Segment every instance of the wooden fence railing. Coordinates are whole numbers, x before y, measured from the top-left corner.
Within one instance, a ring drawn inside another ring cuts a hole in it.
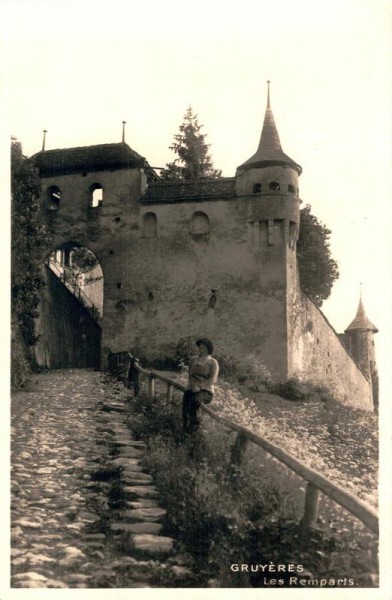
[[[247,429],[214,412],[210,407],[202,404],[201,409],[210,417],[238,434],[232,450],[231,461],[234,466],[240,466],[244,456],[247,445],[250,442],[262,448],[268,453],[298,475],[307,482],[304,511],[302,522],[305,528],[315,526],[318,518],[320,494],[323,493],[360,520],[373,532],[378,534],[379,522],[377,512],[353,494],[321,475],[313,469],[303,464],[283,450],[262,437]],[[139,394],[139,379],[141,375],[148,379],[148,394],[152,400],[155,396],[155,379],[167,384],[167,401],[171,400],[174,389],[184,392],[185,387],[155,370],[144,369],[132,355],[128,354],[129,361],[126,368],[125,383],[129,386],[133,383],[135,395]]]

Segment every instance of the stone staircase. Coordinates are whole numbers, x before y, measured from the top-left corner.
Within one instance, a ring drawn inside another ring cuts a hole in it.
[[[143,467],[144,443],[135,439],[127,426],[127,389],[93,370],[74,370],[53,372],[36,376],[37,380],[29,391],[20,392],[13,398],[12,449],[11,588],[161,588],[194,587],[198,576],[193,560],[180,541],[165,535],[166,510],[159,503],[159,493],[150,474]]]
[[[111,523],[110,527],[112,531],[117,532],[121,535],[125,546],[132,555],[140,555],[145,557],[166,556],[173,553],[174,541],[171,537],[161,535],[162,526],[161,522],[167,511],[159,506],[158,489],[154,486],[152,476],[144,472],[140,463],[145,446],[143,442],[134,440],[128,428],[119,421],[113,428],[114,434],[113,445],[117,447],[119,456],[111,461],[108,466],[114,469],[121,469],[122,496],[126,504],[126,509],[122,511],[121,520],[117,520]],[[123,404],[106,404],[104,408],[118,412],[123,412]]]

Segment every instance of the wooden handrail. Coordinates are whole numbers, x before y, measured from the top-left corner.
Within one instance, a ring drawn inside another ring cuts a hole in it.
[[[314,522],[317,517],[318,496],[314,490],[319,490],[359,519],[373,532],[378,533],[379,527],[379,521],[377,512],[356,496],[300,462],[289,454],[264,438],[216,413],[208,406],[202,404],[200,409],[216,421],[221,423],[256,445],[262,448],[293,471],[308,483],[306,502],[307,512],[312,513],[311,521]],[[154,370],[145,370],[136,360],[135,367],[140,374],[148,376],[150,380],[157,379],[180,391],[184,391],[186,387]],[[305,512],[304,523],[308,520]]]

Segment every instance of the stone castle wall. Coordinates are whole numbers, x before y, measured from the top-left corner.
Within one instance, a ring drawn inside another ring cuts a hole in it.
[[[294,186],[295,180],[288,179],[283,190],[252,193],[253,179],[248,181],[248,172],[243,176],[241,195],[223,198],[170,200],[160,199],[158,185],[149,199],[146,177],[142,169],[132,168],[43,178],[42,208],[54,235],[51,251],[69,241],[88,247],[98,258],[104,275],[104,306],[102,330],[101,365],[105,369],[109,353],[129,350],[151,359],[171,356],[178,340],[185,336],[209,336],[214,340],[217,354],[257,357],[268,367],[275,382],[294,376],[327,386],[345,403],[364,408],[371,408],[371,386],[320,311],[298,292],[295,245],[298,234],[299,210],[297,192],[287,194],[288,185]],[[58,186],[62,191],[59,209],[48,212],[46,194],[51,185]],[[90,208],[91,187],[99,183],[103,188],[103,206]]]
[[[309,381],[326,387],[343,403],[359,409],[373,410],[371,383],[349,353],[341,340],[322,312],[313,303],[309,298],[299,292],[295,297],[288,312],[289,328],[290,332],[289,339],[290,356],[289,361],[290,376]]]

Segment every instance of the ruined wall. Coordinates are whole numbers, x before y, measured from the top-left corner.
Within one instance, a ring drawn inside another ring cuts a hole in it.
[[[99,367],[101,332],[100,328],[86,310],[72,294],[46,266],[41,273],[45,281],[45,287],[41,290],[40,314],[37,324],[37,331],[40,336],[38,344],[34,348],[35,360],[39,366],[47,368],[67,368],[71,367],[80,368]]]
[[[325,386],[333,393],[336,398],[347,405],[366,410],[373,410],[371,383],[365,376],[346,349],[343,343],[323,314],[306,296],[297,291],[292,297],[291,308],[288,312],[289,334],[289,372],[291,377],[297,377],[302,380],[308,380],[316,384]]]

